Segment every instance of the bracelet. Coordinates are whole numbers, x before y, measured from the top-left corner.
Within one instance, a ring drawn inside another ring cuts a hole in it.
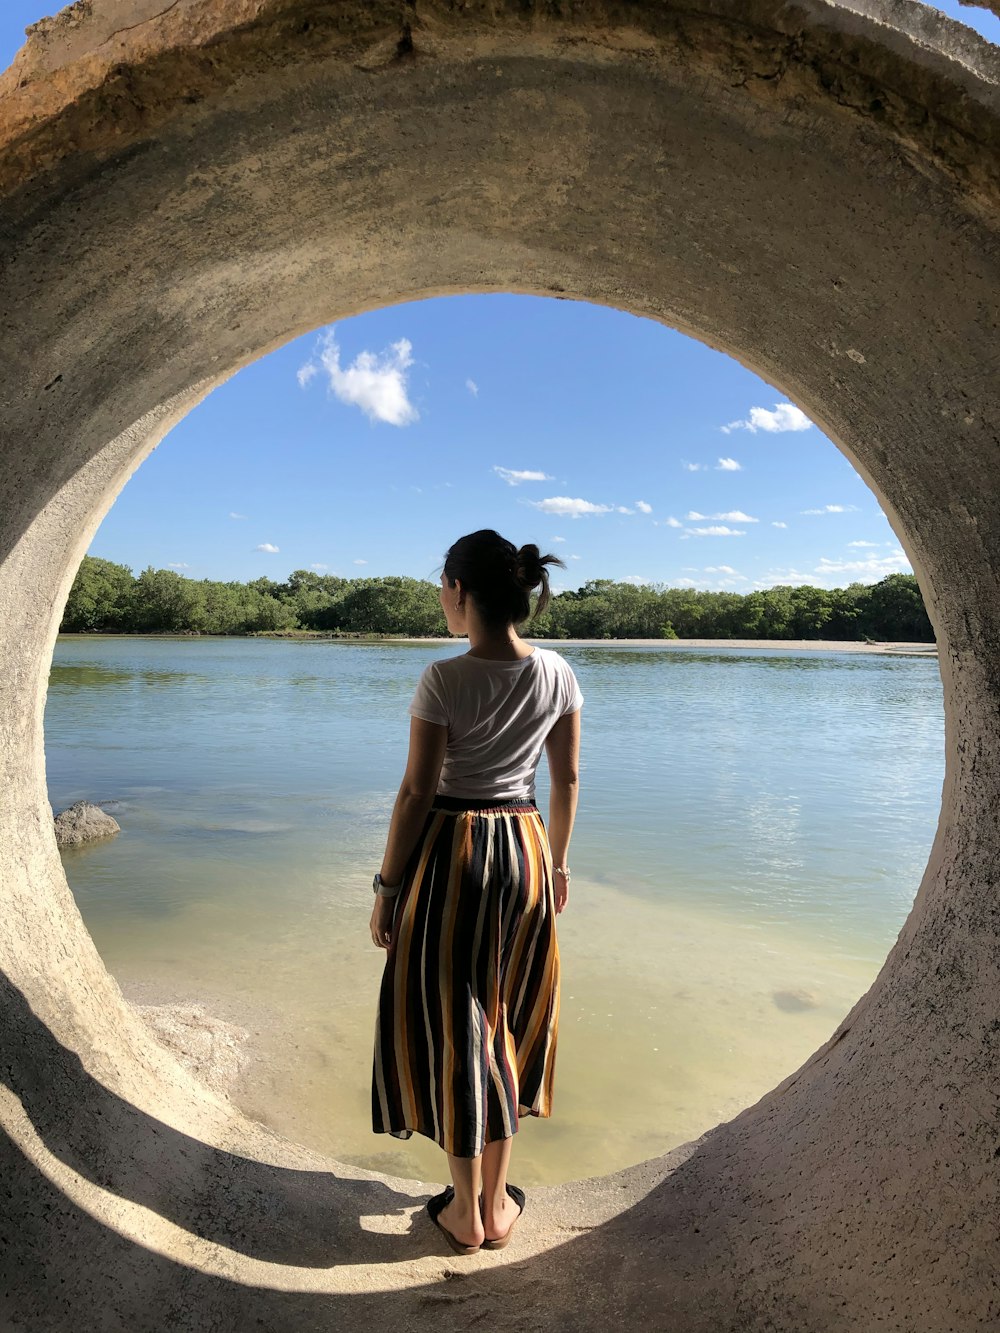
[[[385,886],[380,873],[375,875],[373,882],[373,889],[376,895],[386,898],[395,898],[400,892],[403,886],[403,882],[396,886]]]
[[[554,873],[561,874],[565,879],[568,885],[570,881],[570,877],[571,873],[569,867],[553,867]]]

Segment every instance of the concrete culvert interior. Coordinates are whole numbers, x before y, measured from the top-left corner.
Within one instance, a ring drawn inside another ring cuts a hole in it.
[[[488,1328],[724,1330],[987,1330],[1000,1322],[997,1249],[1000,996],[1000,589],[1000,407],[997,396],[997,310],[1000,305],[1000,61],[997,48],[931,9],[907,0],[704,0],[700,3],[361,3],[345,0],[83,0],[37,26],[0,85],[0,307],[3,329],[0,687],[2,694],[2,1179],[0,1319],[6,1329]],[[41,715],[55,634],[74,572],[98,524],[132,470],[194,402],[241,366],[315,326],[393,301],[467,290],[565,294],[650,316],[731,355],[784,392],[839,445],[878,496],[919,578],[942,650],[948,763],[938,832],[913,909],[875,982],[810,1060],[754,1106],[669,1155],[606,1178],[534,1191],[516,1246],[455,1265],[416,1214],[429,1190],[338,1165],[277,1138],[185,1072],[123,1000],[84,927],[61,870],[46,793]]]

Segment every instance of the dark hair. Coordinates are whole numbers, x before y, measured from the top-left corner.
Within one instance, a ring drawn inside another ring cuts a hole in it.
[[[473,598],[476,607],[485,624],[492,628],[519,623],[542,614],[550,599],[547,565],[557,564],[565,568],[565,562],[554,555],[541,556],[537,544],[528,544],[517,548],[493,529],[482,529],[460,538],[448,550],[443,569],[448,584],[453,588],[457,578]],[[533,612],[531,608],[531,591],[540,586],[540,591]]]

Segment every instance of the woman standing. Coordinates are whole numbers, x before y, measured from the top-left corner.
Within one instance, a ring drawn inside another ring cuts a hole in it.
[[[527,644],[515,630],[531,614],[531,592],[540,589],[533,615],[543,612],[550,598],[546,565],[564,563],[530,544],[518,549],[491,529],[461,537],[448,551],[441,579],[440,600],[451,634],[469,636],[469,652],[428,664],[411,699],[410,757],[393,812],[370,925],[373,942],[388,951],[379,999],[373,1078],[373,1129],[406,1139],[415,1131],[434,1139],[447,1153],[452,1185],[427,1203],[430,1216],[459,1254],[504,1246],[524,1205],[524,1193],[506,1180],[513,1138],[520,1115],[550,1116],[559,1009],[559,955],[554,918],[568,902],[569,874],[566,857],[577,805],[581,694],[575,675],[561,654]],[[535,803],[535,774],[544,745],[552,777],[548,830]]]

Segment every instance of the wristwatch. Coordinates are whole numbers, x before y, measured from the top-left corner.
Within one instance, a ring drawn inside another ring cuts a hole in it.
[[[375,874],[373,881],[373,891],[376,895],[391,898],[397,896],[402,887],[402,881],[399,885],[393,886],[388,886],[384,884],[380,872]]]

